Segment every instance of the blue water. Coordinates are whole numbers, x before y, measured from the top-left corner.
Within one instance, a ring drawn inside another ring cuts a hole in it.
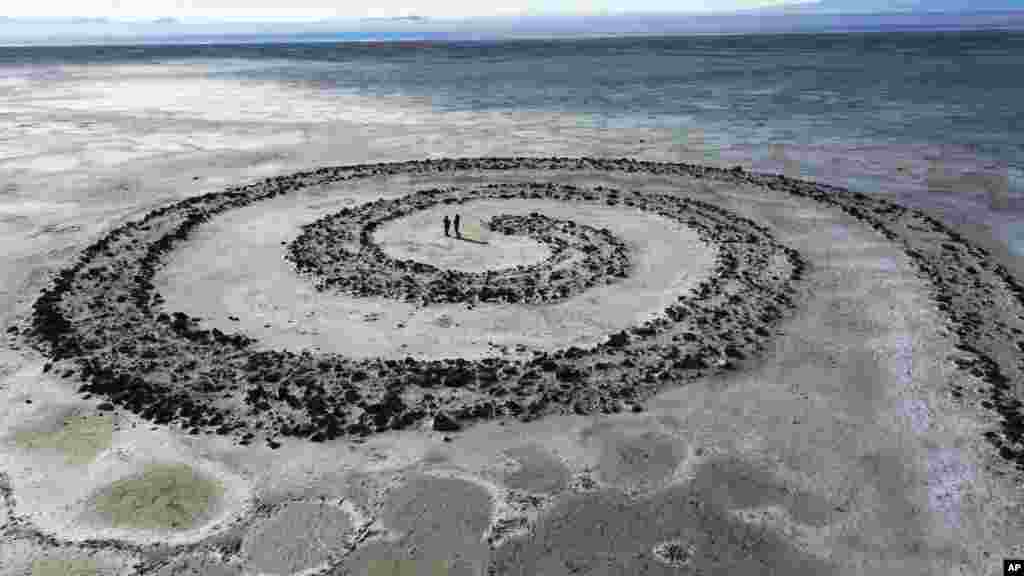
[[[516,109],[570,112],[643,125],[662,126],[696,117],[708,124],[729,123],[739,139],[764,139],[765,129],[778,139],[948,141],[1024,169],[1024,32],[950,32],[946,33],[892,33],[567,40],[549,41],[292,44],[44,48],[0,48],[0,64],[59,61],[64,63],[230,59],[264,60],[267,66],[224,70],[222,74],[301,82],[326,90],[355,91],[369,96],[398,94],[428,98],[440,110]]]
[[[365,43],[304,43],[236,45],[0,48],[0,67],[15,65],[197,61],[225,63],[211,69],[210,75],[297,84],[323,91],[375,96],[409,96],[428,103],[438,111],[536,111],[571,115],[580,122],[610,128],[703,129],[712,145],[743,151],[753,161],[766,159],[771,143],[782,143],[804,150],[803,162],[825,174],[829,156],[864,155],[884,164],[898,150],[912,150],[916,161],[969,158],[965,169],[991,168],[1004,174],[1011,200],[1023,194],[1020,175],[1024,173],[1024,32],[977,31],[629,38],[537,41]],[[863,174],[847,175],[850,186],[876,187],[883,177],[866,169]],[[1008,230],[1016,225],[1015,248],[1024,256],[1024,233],[1013,215],[1003,214]]]

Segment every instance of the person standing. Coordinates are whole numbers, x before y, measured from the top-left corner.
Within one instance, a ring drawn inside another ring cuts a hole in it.
[[[444,234],[447,238],[449,235],[449,228],[450,230],[451,221],[448,215],[445,215],[443,219],[444,229]]]
[[[460,223],[460,216],[461,215],[457,214],[454,217],[454,231],[457,238],[461,238],[461,233],[459,229]]]

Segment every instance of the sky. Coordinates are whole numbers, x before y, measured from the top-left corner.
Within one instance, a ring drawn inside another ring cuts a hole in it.
[[[768,33],[867,30],[1024,28],[1024,0],[715,0],[622,0],[434,0],[424,5],[412,0],[9,0],[0,7],[0,46],[213,41],[269,41],[273,38],[337,39],[347,34],[353,39],[398,38],[494,39],[513,37],[557,37],[578,35]],[[411,16],[426,17],[430,20],[393,21],[388,19]],[[381,20],[360,21],[363,17]]]
[[[454,19],[496,16],[646,13],[722,13],[778,7],[815,11],[869,13],[911,10],[948,11],[990,9],[1024,10],[1024,0],[485,0],[432,0],[425,2],[414,0],[39,0],[23,1],[9,0],[0,9],[0,16],[19,18],[107,18],[112,20],[147,21],[167,17],[187,21],[307,22],[328,19],[389,18],[415,15],[437,19]]]
[[[726,12],[751,9],[808,0],[625,0],[465,0],[432,0],[426,3],[410,0],[100,0],[33,0],[29,2],[13,2],[0,9],[0,15],[11,17],[101,17],[122,20],[152,19],[162,17],[189,19],[301,21],[336,18],[391,17],[414,15],[437,18],[454,18],[527,14],[557,14],[651,12]]]

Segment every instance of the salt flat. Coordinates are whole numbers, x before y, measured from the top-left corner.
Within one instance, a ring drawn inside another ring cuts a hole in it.
[[[257,336],[266,346],[341,352],[354,356],[404,357],[415,356],[467,358],[496,352],[492,348],[523,346],[546,349],[593,345],[608,334],[625,329],[661,312],[677,295],[685,292],[710,273],[717,250],[701,242],[693,231],[665,219],[643,213],[623,214],[621,210],[531,200],[476,202],[461,207],[463,217],[483,220],[497,214],[539,211],[553,217],[568,217],[581,224],[608,227],[637,248],[636,274],[625,281],[592,290],[557,305],[530,308],[501,304],[479,305],[469,309],[462,305],[419,307],[381,299],[351,298],[319,293],[282,258],[282,243],[298,235],[298,226],[337,208],[319,205],[313,210],[289,197],[226,214],[224,220],[213,223],[192,245],[176,253],[173,261],[163,270],[161,291],[169,307],[206,320],[223,331],[240,329]],[[386,251],[411,244],[424,252],[433,249],[444,256],[398,254],[446,268],[463,269],[474,266],[498,269],[510,266],[509,258],[521,258],[520,239],[493,248],[443,236],[440,208],[395,221],[378,233],[378,240]],[[541,260],[543,245],[537,245],[523,264]]]
[[[519,170],[382,176],[301,191],[222,213],[170,254],[157,286],[168,308],[186,312],[223,331],[242,331],[270,348],[314,348],[367,356],[501,357],[488,340],[552,349],[594,343],[660,309],[703,277],[713,256],[687,228],[620,207],[585,211],[556,202],[524,201],[515,210],[538,210],[611,228],[635,247],[640,269],[622,283],[595,289],[533,317],[505,306],[426,308],[318,293],[288,267],[281,243],[293,239],[301,225],[345,206],[400,196],[430,186],[539,181],[675,194],[708,202],[754,220],[809,261],[798,302],[763,355],[734,370],[662,390],[638,413],[553,415],[526,423],[509,418],[478,422],[455,434],[419,428],[319,442],[285,436],[277,449],[153,423],[124,408],[98,410],[107,398],[80,396],[76,379],[45,368],[49,359],[13,335],[0,352],[0,468],[2,475],[0,574],[370,574],[405,569],[427,574],[441,564],[450,574],[571,574],[765,573],[770,570],[795,574],[993,574],[1003,557],[1024,555],[1019,473],[981,434],[998,428],[998,415],[981,407],[984,379],[958,366],[957,334],[902,242],[926,243],[929,232],[904,231],[893,241],[832,205],[750,183],[611,170]],[[5,129],[3,175],[0,327],[23,326],[40,289],[84,248],[115,227],[172,202],[267,177],[326,166],[454,156],[630,156],[659,161],[706,160],[677,147],[670,134],[622,131],[598,133],[540,116],[487,114],[448,117],[413,107],[388,111],[389,103],[360,103],[376,114],[323,117],[346,106],[286,91],[289,106],[265,105],[257,87],[221,84],[195,87],[195,94],[224,94],[220,101],[151,99],[168,85],[154,70],[139,72],[112,90],[98,71],[68,71],[66,79],[5,87],[0,113]],[[470,266],[542,261],[544,251],[521,240],[499,254],[447,247],[436,212],[425,212],[379,230],[376,238],[391,254]],[[208,507],[187,526],[128,526],[96,513],[95,503],[111,485],[135,495],[150,519],[196,504],[181,493],[208,495]],[[1010,330],[1023,328],[1018,306],[993,279],[993,303]],[[147,474],[160,465],[183,466],[195,474],[162,474],[167,498],[148,496]],[[69,437],[108,419],[112,427],[77,445]],[[511,203],[480,204],[480,214],[510,210]],[[189,492],[189,482],[220,487]],[[455,327],[432,324],[443,313]],[[230,108],[246,101],[245,115]]]

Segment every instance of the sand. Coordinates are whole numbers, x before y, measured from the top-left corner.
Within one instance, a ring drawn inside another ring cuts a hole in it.
[[[23,574],[34,564],[54,570],[90,569],[78,560],[98,553],[100,574],[255,574],[241,542],[272,541],[305,561],[266,567],[288,570],[330,558],[322,573],[432,573],[442,561],[450,573],[597,574],[761,573],[814,574],[985,574],[999,571],[1002,557],[1024,556],[1018,451],[1011,427],[1018,370],[1022,309],[1005,272],[1020,269],[977,230],[959,240],[914,211],[883,213],[869,198],[839,205],[810,189],[744,173],[698,178],[627,165],[623,171],[594,164],[579,170],[526,169],[375,177],[313,188],[308,201],[280,197],[264,205],[292,211],[278,222],[254,204],[205,223],[169,257],[161,294],[202,319],[267,340],[301,317],[293,292],[273,294],[286,322],[267,328],[244,307],[235,323],[221,302],[235,280],[188,269],[183,253],[204,266],[217,261],[213,248],[247,240],[259,246],[260,225],[281,237],[244,271],[222,260],[220,270],[265,279],[286,262],[280,242],[294,236],[297,226],[344,206],[405,195],[428,186],[547,181],[583,187],[603,186],[697,198],[753,219],[809,263],[793,310],[771,335],[764,350],[731,370],[661,389],[645,400],[642,413],[551,414],[530,422],[485,419],[454,433],[413,428],[321,442],[282,436],[278,448],[141,419],[128,409],[98,410],[107,398],[78,393],[79,375],[68,375],[14,334],[0,353],[0,437],[0,486],[4,543],[0,548],[0,574]],[[516,133],[508,116],[438,119],[419,109],[416,124],[390,124],[384,119],[282,130],[282,119],[323,118],[308,110],[263,109],[250,91],[245,119],[194,99],[163,103],[177,118],[159,118],[134,106],[166,85],[134,77],[129,91],[87,81],[62,103],[14,95],[3,99],[3,121],[26,136],[0,165],[8,177],[3,216],[2,326],[22,326],[47,279],[113,228],[179,199],[297,170],[362,162],[496,154],[627,156],[674,161],[692,159],[665,134],[631,134],[572,129],[566,121],[527,117]],[[222,507],[169,539],[144,528],[113,529],[80,512],[92,493],[138,475],[151,462],[187,463],[226,486]],[[492,258],[501,265],[542,261],[536,246],[505,244],[500,256],[469,248],[437,254],[444,241],[418,240],[432,262],[463,262],[470,271]],[[322,505],[343,511],[352,528],[327,557],[281,535],[317,533]],[[59,431],[69,411],[120,422],[107,445],[104,432],[80,437]],[[388,350],[384,322],[352,339],[370,355]],[[393,257],[415,256],[397,228],[384,228],[378,237]],[[436,216],[405,224],[425,240]],[[367,305],[361,316],[401,308],[392,302]],[[620,237],[642,221],[622,211]],[[282,500],[301,503],[285,516],[275,516]],[[503,352],[479,348],[475,357],[505,357]],[[473,353],[463,343],[439,353]],[[542,344],[558,350],[567,339]]]

